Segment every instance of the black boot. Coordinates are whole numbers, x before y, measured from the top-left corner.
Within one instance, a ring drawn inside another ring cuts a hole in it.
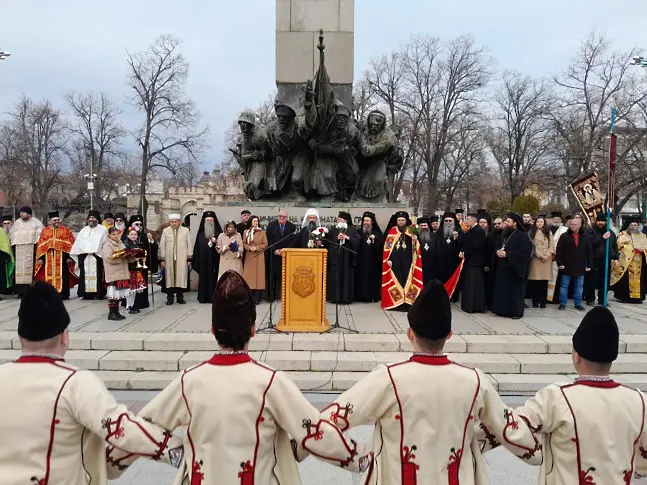
[[[167,297],[166,305],[172,305],[174,303],[173,294],[170,294],[170,297],[168,294]]]
[[[127,318],[125,316],[121,315],[118,309],[119,303],[118,301],[110,301],[109,304],[109,310],[108,320],[115,321],[119,321]]]
[[[183,293],[178,293],[176,297],[177,299],[177,303],[180,304],[186,304]]]

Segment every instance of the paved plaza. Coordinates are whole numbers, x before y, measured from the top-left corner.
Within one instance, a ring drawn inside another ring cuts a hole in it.
[[[112,390],[157,390],[163,388],[182,370],[208,359],[218,346],[210,333],[211,305],[197,304],[194,292],[187,295],[188,304],[165,306],[165,295],[156,292],[154,306],[119,322],[107,321],[107,301],[85,301],[74,297],[66,302],[71,318],[71,348],[66,359],[72,364],[98,372]],[[453,317],[454,335],[445,347],[452,360],[479,368],[490,375],[500,393],[509,394],[533,392],[551,382],[571,380],[573,371],[571,359],[571,336],[584,314],[573,309],[558,311],[555,305],[545,309],[530,309],[521,320],[504,319],[490,314],[465,314],[454,304]],[[393,362],[408,358],[410,347],[405,332],[408,327],[406,313],[383,311],[378,304],[356,304],[340,306],[340,324],[358,333],[336,330],[326,334],[287,334],[259,333],[253,340],[250,350],[253,357],[289,374],[302,390],[320,392],[346,390],[378,364]],[[614,367],[617,380],[647,390],[647,305],[629,305],[612,302],[611,306],[621,330],[620,356]],[[15,359],[20,353],[20,344],[16,334],[19,300],[6,298],[0,302],[0,362]],[[264,303],[258,306],[257,326],[266,326],[269,319],[269,304]],[[335,305],[327,304],[328,320],[335,322]],[[280,314],[280,303],[272,309],[275,324]]]

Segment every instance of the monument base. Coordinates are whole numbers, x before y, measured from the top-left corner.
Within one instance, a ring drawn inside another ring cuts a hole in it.
[[[224,225],[227,220],[240,221],[240,212],[245,209],[250,211],[259,218],[262,226],[266,227],[269,222],[275,219],[279,210],[284,209],[288,211],[290,221],[300,227],[305,213],[308,208],[315,208],[319,211],[321,223],[326,226],[336,224],[339,211],[349,212],[353,218],[353,225],[361,226],[363,213],[367,211],[375,213],[380,229],[385,230],[391,216],[394,212],[404,210],[411,212],[410,208],[405,204],[401,203],[333,202],[269,201],[265,199],[260,201],[236,202],[228,202],[220,203],[216,206],[208,206],[197,208],[196,212],[201,215],[204,210],[213,210],[216,214],[221,225]],[[193,222],[191,220],[191,228],[193,233]],[[197,215],[197,223],[201,219]]]

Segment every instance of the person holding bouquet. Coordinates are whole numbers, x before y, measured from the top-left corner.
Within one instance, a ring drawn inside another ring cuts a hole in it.
[[[132,314],[140,313],[140,305],[138,304],[139,296],[147,303],[142,308],[148,308],[147,283],[145,273],[146,267],[140,263],[145,262],[146,254],[142,243],[138,242],[139,232],[136,228],[130,227],[127,231],[127,237],[124,242],[125,248],[131,250],[137,250],[141,251],[141,256],[131,261],[128,265],[130,276],[130,286],[132,294],[127,297],[126,306],[127,313]]]
[[[234,270],[243,276],[243,254],[244,250],[242,238],[237,230],[235,221],[228,221],[225,227],[225,231],[217,237],[216,249],[220,256],[220,261],[218,279],[228,270]]]
[[[351,214],[342,210],[338,216],[336,225],[332,227],[324,240],[324,245],[328,250],[327,261],[328,265],[327,296],[328,301],[333,303],[348,304],[354,302],[355,286],[355,272],[358,262],[357,254],[361,243],[359,231],[353,226]]]
[[[130,286],[130,273],[128,268],[128,264],[132,259],[127,256],[126,248],[120,238],[120,231],[114,226],[108,230],[108,239],[105,240],[101,250],[101,256],[104,263],[105,280],[108,286],[107,291],[108,303],[109,311],[108,320],[118,321],[127,318],[119,313],[119,300],[123,298],[127,298],[127,306],[130,307],[134,298],[134,293],[132,293]]]

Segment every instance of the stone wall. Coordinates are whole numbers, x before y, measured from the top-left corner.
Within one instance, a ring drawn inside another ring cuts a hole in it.
[[[324,30],[325,59],[327,70],[338,98],[350,108],[352,104],[352,91],[354,64],[354,0],[276,0],[276,82],[278,90],[278,99],[296,107],[306,82],[313,79],[315,73],[319,66],[319,53],[317,49],[320,28]]]

